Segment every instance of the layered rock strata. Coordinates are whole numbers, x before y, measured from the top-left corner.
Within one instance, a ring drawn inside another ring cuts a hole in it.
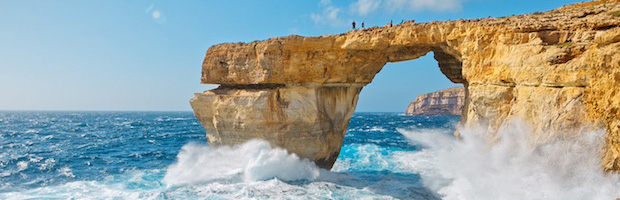
[[[620,2],[607,0],[575,4],[544,12],[505,17],[420,23],[406,22],[390,27],[380,27],[352,30],[346,33],[313,37],[289,36],[245,43],[227,43],[215,45],[208,49],[203,63],[202,83],[221,84],[220,88],[197,94],[191,101],[196,116],[205,128],[210,142],[216,144],[235,144],[254,138],[261,138],[301,156],[315,161],[324,168],[330,168],[338,155],[350,117],[355,108],[360,90],[371,81],[386,63],[415,59],[433,51],[441,71],[453,82],[464,84],[465,98],[461,121],[462,127],[483,126],[491,138],[502,137],[498,130],[507,121],[517,118],[524,119],[535,131],[528,136],[536,143],[543,143],[557,137],[567,138],[588,129],[607,128],[607,134],[602,156],[604,169],[620,170]]]
[[[453,87],[445,89],[420,95],[415,98],[415,100],[410,103],[405,113],[409,115],[460,115],[462,114],[465,97],[465,92],[463,87]]]

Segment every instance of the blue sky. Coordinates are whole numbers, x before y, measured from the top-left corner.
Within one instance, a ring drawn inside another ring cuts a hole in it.
[[[343,32],[349,30],[351,21],[364,21],[367,26],[387,24],[391,18],[396,23],[403,19],[426,21],[508,15],[546,10],[577,1],[551,1],[529,0],[510,1],[488,0],[393,0],[303,1],[281,0],[258,1],[238,0],[214,1],[106,1],[79,0],[35,1],[30,0],[12,1],[0,0],[0,110],[143,110],[152,111],[175,110],[191,110],[188,101],[196,93],[215,87],[200,84],[200,69],[206,49],[210,46],[221,42],[250,41],[292,34],[309,36]],[[416,60],[388,64],[362,92],[359,101],[357,111],[388,111],[403,112],[415,95],[453,86],[439,71],[436,61],[429,55]]]

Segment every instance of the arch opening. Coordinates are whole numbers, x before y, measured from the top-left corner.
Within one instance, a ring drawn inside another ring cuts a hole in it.
[[[435,80],[444,84],[435,84],[437,90],[452,86],[452,83],[462,83],[467,89],[467,84],[462,74],[462,65],[460,53],[444,43],[413,45],[393,45],[381,50],[345,49],[334,51],[305,50],[286,53],[281,56],[282,52],[272,55],[270,49],[280,51],[279,43],[270,43],[274,48],[259,47],[248,44],[230,44],[232,49],[239,49],[233,54],[210,48],[203,64],[203,83],[221,83],[220,88],[199,93],[190,102],[197,117],[205,128],[210,142],[223,145],[236,144],[253,139],[263,139],[276,146],[313,161],[323,168],[330,169],[339,155],[350,119],[357,108],[360,92],[368,84],[372,82],[386,82],[379,79],[393,69],[395,65],[401,65],[402,69],[413,70],[408,73],[395,72],[400,75],[414,74],[429,78],[418,70],[426,70],[435,73]],[[430,89],[428,83],[397,83],[398,87],[387,87],[395,91],[403,92],[402,86]],[[415,95],[400,98],[405,102],[397,112],[402,112]],[[387,78],[393,80],[410,80],[407,76],[399,78]],[[411,67],[424,60],[428,61],[420,67]],[[439,71],[429,66],[439,66]],[[376,95],[390,98],[391,95]],[[262,54],[257,54],[256,50],[261,50]],[[378,73],[387,66],[383,73]],[[386,89],[379,86],[380,91]]]
[[[356,112],[405,112],[408,106],[418,95],[452,87],[458,87],[463,82],[460,67],[461,63],[451,56],[439,51],[431,51],[424,55],[416,58],[399,61],[388,62],[375,76],[370,84],[366,85],[360,94],[356,110]]]

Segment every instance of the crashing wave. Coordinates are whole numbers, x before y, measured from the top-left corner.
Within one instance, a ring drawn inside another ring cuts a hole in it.
[[[170,185],[179,185],[200,183],[223,179],[227,179],[234,175],[247,181],[255,181],[276,178],[287,181],[308,180],[315,180],[320,174],[320,169],[312,162],[289,153],[283,149],[271,147],[268,142],[260,140],[253,140],[239,145],[230,147],[228,146],[214,147],[191,143],[184,146],[181,150],[177,157],[177,162],[169,167],[163,181]]]
[[[425,185],[441,195],[443,199],[474,199],[478,200],[495,199],[560,199],[564,200],[597,199],[614,199],[620,197],[620,180],[617,174],[604,174],[600,164],[601,143],[604,138],[604,131],[584,133],[569,139],[559,139],[542,145],[534,146],[528,140],[527,136],[532,131],[523,123],[513,122],[500,130],[501,139],[493,144],[489,143],[482,132],[472,129],[461,130],[462,140],[456,140],[450,135],[440,133],[436,130],[398,130],[415,143],[428,147],[421,151],[401,154],[398,159],[402,168],[422,174]]]

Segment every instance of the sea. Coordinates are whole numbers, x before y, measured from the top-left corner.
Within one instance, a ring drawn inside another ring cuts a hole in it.
[[[254,140],[234,146],[209,146],[203,128],[191,112],[93,112],[53,111],[0,111],[0,199],[426,199],[611,199],[620,198],[620,179],[617,175],[602,172],[599,157],[604,136],[605,130],[588,133],[582,138],[555,142],[536,148],[529,148],[526,135],[530,131],[524,123],[518,121],[500,131],[505,136],[491,145],[481,129],[460,130],[461,137],[457,140],[454,134],[460,116],[414,116],[397,113],[353,113],[339,157],[333,168],[329,170],[319,168],[311,162],[260,140]]]

